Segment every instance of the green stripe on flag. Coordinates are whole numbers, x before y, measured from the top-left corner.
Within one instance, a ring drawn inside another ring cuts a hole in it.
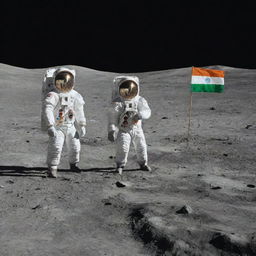
[[[191,92],[215,92],[220,93],[224,91],[224,85],[216,84],[191,84]]]

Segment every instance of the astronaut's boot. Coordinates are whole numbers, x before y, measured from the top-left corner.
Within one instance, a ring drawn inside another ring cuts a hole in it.
[[[70,170],[76,172],[81,173],[81,169],[76,165],[79,163],[70,163]]]
[[[152,171],[151,167],[146,164],[144,165],[140,165],[140,168],[141,170],[151,172]]]
[[[123,167],[117,167],[116,170],[119,174],[120,175],[122,175],[123,169]]]
[[[53,178],[57,178],[57,166],[49,166],[48,169],[48,177]]]

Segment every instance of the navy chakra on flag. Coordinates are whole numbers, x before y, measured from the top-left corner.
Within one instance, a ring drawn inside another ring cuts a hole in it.
[[[206,79],[205,77],[205,82],[208,83],[212,82],[211,81],[211,80],[208,76]]]

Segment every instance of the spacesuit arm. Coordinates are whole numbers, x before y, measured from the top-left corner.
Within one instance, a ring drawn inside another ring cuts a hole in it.
[[[108,132],[115,131],[117,130],[119,117],[121,112],[120,112],[122,107],[120,102],[113,102],[111,108],[109,109],[108,116]]]
[[[76,98],[75,108],[75,112],[76,120],[77,123],[80,127],[85,126],[86,126],[86,118],[84,112],[84,105],[85,103],[82,96],[79,93]]]
[[[58,95],[55,93],[51,92],[49,93],[48,93],[44,101],[43,108],[44,108],[43,110],[45,117],[46,124],[48,127],[56,125],[55,124],[54,110],[58,102]]]
[[[140,118],[141,119],[146,119],[150,118],[151,114],[151,109],[150,109],[148,104],[146,100],[142,97],[141,97],[138,104],[138,115]]]

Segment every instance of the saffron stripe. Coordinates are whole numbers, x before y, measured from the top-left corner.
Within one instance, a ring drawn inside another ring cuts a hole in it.
[[[192,67],[192,76],[204,76],[219,77],[223,77],[224,79],[224,71],[211,69],[207,69]]]

